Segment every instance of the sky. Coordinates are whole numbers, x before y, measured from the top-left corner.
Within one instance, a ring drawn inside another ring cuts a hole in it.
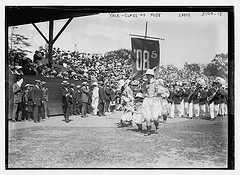
[[[53,46],[62,50],[70,50],[72,51],[76,49],[81,52],[92,53],[105,53],[105,52],[122,48],[131,49],[130,34],[145,35],[145,27],[147,21],[147,35],[165,39],[159,41],[160,43],[161,62],[163,65],[172,64],[180,68],[182,68],[185,62],[190,63],[207,64],[213,59],[216,54],[223,53],[227,53],[227,34],[228,30],[227,13],[217,13],[205,15],[201,12],[180,12],[153,12],[144,12],[142,13],[103,13],[91,16],[74,18]],[[22,34],[28,38],[32,46],[28,49],[34,52],[36,50],[41,46],[46,45],[45,41],[31,24],[18,26],[18,28],[14,30],[15,33]],[[54,22],[54,36],[56,36],[58,32],[68,19],[58,20]],[[44,22],[42,23],[36,23],[36,24],[48,39],[48,22]],[[31,53],[28,57],[33,58]]]

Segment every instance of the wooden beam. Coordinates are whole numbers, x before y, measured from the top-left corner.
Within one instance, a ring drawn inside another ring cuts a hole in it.
[[[53,41],[53,34],[54,26],[54,22],[55,21],[51,20],[49,22],[49,65],[52,65],[52,55]]]
[[[32,24],[39,33],[44,39],[46,42],[46,43],[50,43],[49,42],[47,39],[40,30],[35,24],[36,23],[32,23]]]
[[[148,36],[138,35],[133,34],[129,34],[129,36],[141,37],[147,39],[147,38],[161,40],[165,40],[162,38],[152,37]]]
[[[73,18],[69,18],[67,22],[65,24],[61,29],[58,34],[57,34],[53,40],[53,45],[55,43],[58,38],[69,24],[71,22]]]

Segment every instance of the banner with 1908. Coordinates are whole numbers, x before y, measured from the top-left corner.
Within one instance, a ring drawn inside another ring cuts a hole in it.
[[[159,45],[159,41],[153,40],[144,39],[138,38],[131,38],[132,50],[133,54],[132,59],[132,74],[134,75],[138,74],[141,70],[145,71],[148,69],[154,69],[155,67],[155,73],[157,73],[159,69],[160,53]]]

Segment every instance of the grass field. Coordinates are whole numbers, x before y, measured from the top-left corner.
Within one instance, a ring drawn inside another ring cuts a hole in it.
[[[160,126],[159,134],[153,134],[149,136],[144,136],[144,133],[138,133],[135,126],[131,128],[125,127],[126,128],[109,127],[107,128],[91,127],[37,126],[33,127],[18,129],[11,131],[9,137],[9,141],[8,168],[227,168],[227,117],[219,117],[214,121],[196,119],[188,120],[183,122],[169,123]]]

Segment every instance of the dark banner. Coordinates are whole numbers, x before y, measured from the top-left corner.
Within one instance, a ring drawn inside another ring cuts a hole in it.
[[[158,75],[160,58],[159,41],[153,40],[144,39],[138,38],[131,38],[132,50],[133,54],[132,59],[132,72],[133,76],[135,76],[141,72],[142,70],[145,71],[148,69],[154,69],[155,67],[155,72],[156,76]]]

